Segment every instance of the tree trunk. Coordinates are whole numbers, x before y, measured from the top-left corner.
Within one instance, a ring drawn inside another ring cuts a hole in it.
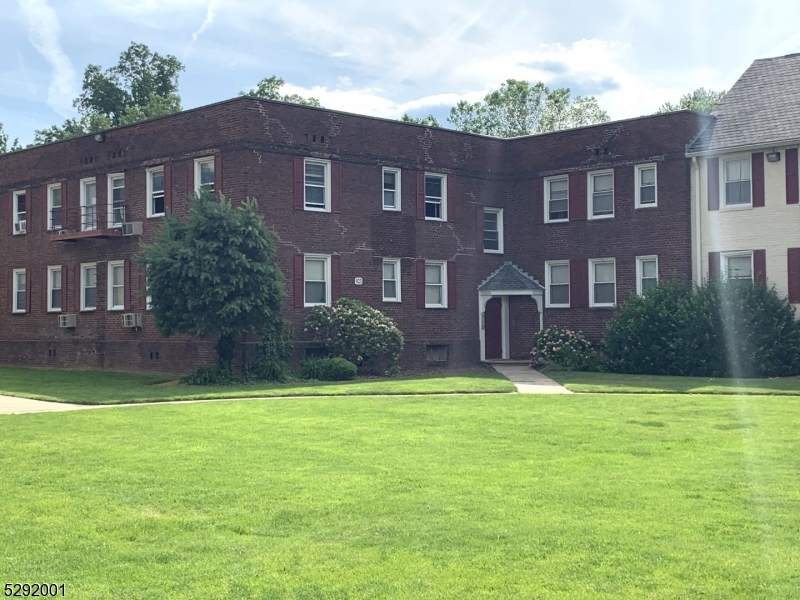
[[[228,334],[226,335],[221,335],[215,347],[218,363],[218,367],[225,370],[232,371],[232,364],[234,356],[235,339],[233,335]]]

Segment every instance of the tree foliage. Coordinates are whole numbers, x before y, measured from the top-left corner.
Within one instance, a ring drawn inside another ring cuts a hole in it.
[[[426,126],[431,127],[441,127],[441,126],[437,118],[432,114],[428,114],[427,116],[419,118],[410,116],[410,115],[406,113],[399,119],[403,122],[412,123]]]
[[[568,88],[549,89],[542,81],[535,84],[509,78],[500,88],[486,95],[483,101],[472,103],[463,100],[451,109],[448,120],[458,130],[500,137],[513,137],[553,131],[609,121],[609,115],[600,108],[595,98],[578,96],[573,99]]]
[[[9,148],[9,139],[10,141],[9,135],[5,132],[3,124],[0,121],[0,154],[3,154],[12,151],[20,150],[21,148],[18,138],[14,140]]]
[[[285,293],[282,273],[275,261],[276,236],[265,224],[257,209],[257,201],[249,198],[236,208],[221,195],[218,203],[209,192],[204,191],[193,197],[185,222],[172,214],[167,217],[164,226],[153,243],[143,245],[142,264],[147,265],[149,293],[151,297],[156,327],[165,336],[181,333],[197,336],[218,335],[217,351],[220,366],[230,367],[235,337],[247,333],[277,335],[282,329],[281,304]]]
[[[313,97],[305,98],[297,94],[281,95],[281,88],[286,84],[283,79],[274,75],[270,77],[263,79],[253,88],[247,92],[240,92],[240,95],[250,96],[260,98],[297,104],[308,106],[321,107],[320,101]]]
[[[717,92],[703,88],[699,88],[682,96],[677,104],[666,102],[658,109],[657,113],[665,113],[680,110],[691,110],[707,114],[712,112],[717,105],[725,96],[726,92],[722,91]]]

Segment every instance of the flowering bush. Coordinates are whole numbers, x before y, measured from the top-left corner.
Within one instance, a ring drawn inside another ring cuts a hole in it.
[[[392,319],[381,312],[357,300],[342,298],[334,303],[331,307],[317,306],[312,309],[305,322],[305,331],[313,333],[316,340],[322,342],[331,356],[341,356],[358,366],[362,372],[385,372],[393,370],[403,348],[403,335]]]
[[[595,370],[597,366],[597,356],[590,343],[581,332],[567,330],[557,326],[553,326],[534,335],[534,346],[531,352],[531,367],[536,368],[547,363],[551,363],[565,368],[577,370]]]

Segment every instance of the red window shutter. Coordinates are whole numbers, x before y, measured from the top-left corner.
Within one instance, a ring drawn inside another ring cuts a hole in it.
[[[416,262],[416,292],[417,290],[416,298],[417,308],[425,308],[425,261],[419,258]]]
[[[147,299],[146,301],[147,291],[146,266],[142,265],[138,265],[139,279],[139,300],[138,305],[140,310],[147,310]]]
[[[108,215],[107,200],[107,178],[103,176],[98,176],[95,181],[96,189],[96,199],[97,205],[96,210],[97,228],[102,230],[107,228]]]
[[[124,263],[124,310],[131,310],[131,261],[127,259]]]
[[[13,217],[14,210],[13,205],[13,198],[14,200],[13,192],[8,192],[7,208],[7,212],[9,232],[12,236],[14,232]]]
[[[30,313],[32,305],[32,269],[26,269],[26,290],[25,294],[26,312]]]
[[[762,249],[753,251],[753,268],[754,282],[766,284],[766,255],[765,250]]]
[[[214,184],[215,194],[218,198],[223,192],[223,169],[222,158],[221,154],[216,154],[214,157]]]
[[[304,254],[295,254],[294,259],[294,288],[293,292],[294,298],[294,306],[300,308],[304,306]]]
[[[190,159],[186,161],[186,191],[187,197],[195,192],[194,178],[195,176],[194,165],[194,160]],[[216,164],[215,167],[216,170]]]
[[[164,182],[164,204],[166,213],[170,213],[173,211],[172,202],[172,178],[171,165],[170,163],[166,163],[163,168]]]
[[[765,193],[764,170],[764,152],[758,152],[751,155],[752,172],[753,207],[765,207]]]
[[[544,187],[543,178],[535,178],[533,182],[532,206],[533,214],[533,223],[538,224],[544,222]]]
[[[483,244],[484,240],[484,210],[483,206],[478,205],[476,208],[476,252],[481,253],[483,252],[484,248]]]
[[[7,278],[7,309],[9,313],[13,313],[13,269],[9,267]]]
[[[69,219],[68,200],[68,196],[67,192],[68,190],[67,181],[63,180],[61,183],[61,202],[62,206],[61,229],[69,229],[70,217]]]
[[[425,175],[424,171],[418,171],[417,174],[416,207],[416,213],[417,219],[424,220],[425,216]]]
[[[571,260],[569,265],[570,269],[570,306],[574,308],[585,308],[589,306],[588,260]]]
[[[800,303],[800,248],[789,248],[787,251],[788,267],[788,298],[790,303]]]
[[[62,265],[62,312],[69,312],[70,305],[68,300],[69,294],[68,295],[69,285],[69,265]]]
[[[48,285],[48,268],[43,266],[42,278],[41,301],[41,308],[42,312],[47,312],[48,302],[47,303]],[[62,284],[63,287],[63,281]]]
[[[294,210],[304,210],[304,158],[297,155],[294,159],[294,197]]]
[[[341,296],[341,255],[332,255],[331,258],[331,301],[334,302],[338,300]]]
[[[709,158],[707,161],[707,195],[708,211],[714,211],[719,210],[720,203],[719,184],[719,158]]]
[[[450,174],[452,175],[447,175],[447,221],[451,222],[455,222],[456,218],[456,209],[457,187],[457,176]]]
[[[41,214],[42,230],[47,231],[48,229],[48,207],[47,186],[45,185],[41,187],[40,195],[41,193]]]
[[[798,148],[790,148],[785,151],[785,168],[786,190],[786,204],[796,204],[800,203],[800,183],[798,177]]]
[[[720,252],[710,252],[708,256],[709,262],[709,272],[708,279],[710,280],[715,279],[720,277]]]
[[[341,161],[331,161],[331,211],[334,213],[341,213],[342,182],[341,167]]]
[[[449,309],[457,309],[457,265],[456,261],[447,261],[447,300]]]
[[[568,189],[568,199],[569,221],[586,220],[587,216],[587,203],[586,180],[587,176],[585,172],[578,172],[569,174]]]

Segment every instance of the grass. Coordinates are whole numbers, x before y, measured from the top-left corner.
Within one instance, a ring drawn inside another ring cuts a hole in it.
[[[92,599],[121,598],[321,598],[505,599],[509,598],[608,599],[676,598],[737,599],[796,598],[800,583],[800,494],[798,490],[800,399],[745,396],[529,395],[328,398],[179,405],[0,417],[0,573],[5,581],[65,582],[68,597]]]
[[[262,384],[227,386],[157,385],[175,378],[166,376],[106,372],[0,367],[0,395],[16,396],[44,400],[82,404],[109,404],[225,398],[254,398],[258,397],[414,394],[471,393],[477,392],[490,393],[514,392],[515,388],[505,377],[492,370],[457,374],[431,375],[377,379],[364,379],[347,382],[318,382],[308,381],[283,384]]]
[[[744,394],[767,395],[800,395],[800,378],[750,379],[736,379],[693,377],[635,375],[547,370],[547,375],[573,392],[590,393],[632,393],[643,394],[666,393],[697,394]]]

